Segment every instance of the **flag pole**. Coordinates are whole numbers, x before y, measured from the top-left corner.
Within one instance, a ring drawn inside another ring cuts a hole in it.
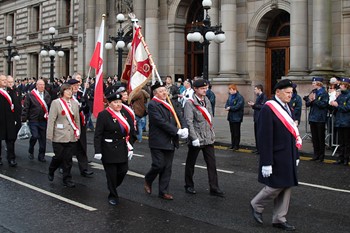
[[[83,96],[85,96],[86,90],[86,85],[87,85],[91,70],[91,66],[89,66],[88,75],[87,73],[85,84],[84,85]]]
[[[139,31],[139,34],[141,38],[141,41],[149,58],[151,64],[157,75],[157,77],[160,83],[162,83],[162,82],[155,64],[153,60],[152,56],[148,48],[148,46],[145,41],[141,31]],[[134,26],[137,30],[138,27],[140,27],[137,23],[136,17],[135,15],[130,13],[129,15],[132,20],[131,20],[134,25]],[[177,114],[175,114],[175,116],[174,117],[177,124],[177,126],[180,130],[182,128],[179,120]],[[174,111],[176,113],[176,112],[170,99],[168,95],[167,94],[167,99],[170,105]]]

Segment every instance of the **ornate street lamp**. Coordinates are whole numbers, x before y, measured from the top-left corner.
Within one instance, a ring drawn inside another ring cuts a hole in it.
[[[225,34],[221,29],[221,25],[211,26],[211,20],[209,15],[208,10],[211,9],[212,4],[212,0],[203,0],[202,5],[205,10],[205,17],[202,24],[193,24],[191,29],[186,38],[190,42],[199,42],[203,44],[204,51],[203,66],[203,78],[208,80],[209,76],[208,67],[209,59],[208,61],[209,53],[209,46],[211,41],[218,43],[223,43],[226,39]]]
[[[109,35],[109,40],[106,42],[105,47],[107,50],[111,50],[113,47],[112,41],[114,41],[116,44],[115,48],[118,52],[118,76],[119,80],[121,78],[122,70],[122,60],[123,50],[126,44],[127,43],[128,43],[127,47],[130,48],[131,44],[130,42],[132,37],[128,33],[124,35],[124,30],[122,26],[123,22],[127,21],[126,20],[125,15],[121,13],[116,16],[116,17],[118,24],[119,22],[119,26],[116,37],[110,36]]]
[[[56,40],[55,42],[54,37],[56,30],[54,27],[50,27],[49,30],[50,35],[51,33],[51,38],[48,45],[43,45],[43,49],[41,50],[40,55],[44,57],[49,55],[50,59],[50,83],[53,83],[54,81],[54,64],[55,60],[56,52],[59,57],[63,57],[64,56],[64,52],[62,50],[62,46],[55,46]]]
[[[8,67],[7,75],[11,75],[11,64],[13,60],[18,61],[20,60],[20,57],[17,51],[15,46],[11,46],[11,44],[13,40],[12,36],[7,36],[6,39],[7,45],[8,43],[7,50],[7,55],[5,56],[7,61]]]

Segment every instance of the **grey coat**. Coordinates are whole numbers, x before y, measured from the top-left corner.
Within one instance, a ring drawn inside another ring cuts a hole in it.
[[[193,96],[194,103],[191,102],[193,101],[188,100],[185,105],[184,112],[184,116],[186,121],[188,125],[189,133],[189,143],[192,143],[193,140],[199,139],[200,143],[200,146],[213,144],[215,140],[215,134],[212,127],[210,125],[199,110],[195,107],[200,105],[197,99]],[[212,119],[213,118],[212,111],[212,107],[210,102],[208,98],[206,96],[205,99],[206,108],[211,115]]]

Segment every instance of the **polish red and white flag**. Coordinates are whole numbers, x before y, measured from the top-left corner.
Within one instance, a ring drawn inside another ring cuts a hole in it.
[[[124,68],[122,76],[122,80],[127,83],[127,89],[129,93],[130,98],[132,98],[133,94],[140,90],[148,81],[152,76],[152,70],[153,68],[151,64],[150,57],[151,56],[141,34],[141,27],[137,27],[133,38],[132,45],[127,58]]]
[[[103,85],[103,52],[104,38],[104,34],[105,20],[103,15],[101,25],[99,31],[98,37],[95,49],[90,62],[90,66],[95,69],[95,75],[96,73],[95,82],[94,96],[93,109],[93,114],[96,118],[98,115],[98,113],[104,110],[104,103],[103,98],[104,100]]]

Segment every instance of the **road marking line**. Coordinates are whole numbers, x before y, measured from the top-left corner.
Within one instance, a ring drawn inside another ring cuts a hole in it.
[[[350,190],[339,189],[325,186],[321,185],[311,184],[310,183],[298,182],[300,184],[306,186],[308,186],[316,188],[328,190],[333,191],[348,193],[350,193]]]
[[[7,176],[0,174],[0,177],[9,181],[16,183],[25,187],[41,193],[49,196],[59,200],[67,203],[78,207],[89,211],[96,211],[97,209],[75,201],[69,199],[53,193],[47,191],[34,186],[23,182]]]
[[[91,161],[90,165],[92,168],[100,170],[104,170],[103,165],[98,163],[92,162]],[[141,178],[145,178],[145,176],[143,175],[129,170],[127,173],[127,175],[133,176]],[[54,153],[46,153],[47,156],[53,157],[54,155]],[[72,159],[74,160],[72,161],[77,162],[77,159],[75,158]],[[142,155],[138,155],[136,156],[143,157],[143,155]]]
[[[217,169],[217,171],[225,173],[231,174],[235,173],[232,171],[225,170],[219,169]],[[207,167],[198,165],[195,165],[195,167],[203,169],[207,169]],[[187,165],[184,163],[182,163],[182,165]]]

